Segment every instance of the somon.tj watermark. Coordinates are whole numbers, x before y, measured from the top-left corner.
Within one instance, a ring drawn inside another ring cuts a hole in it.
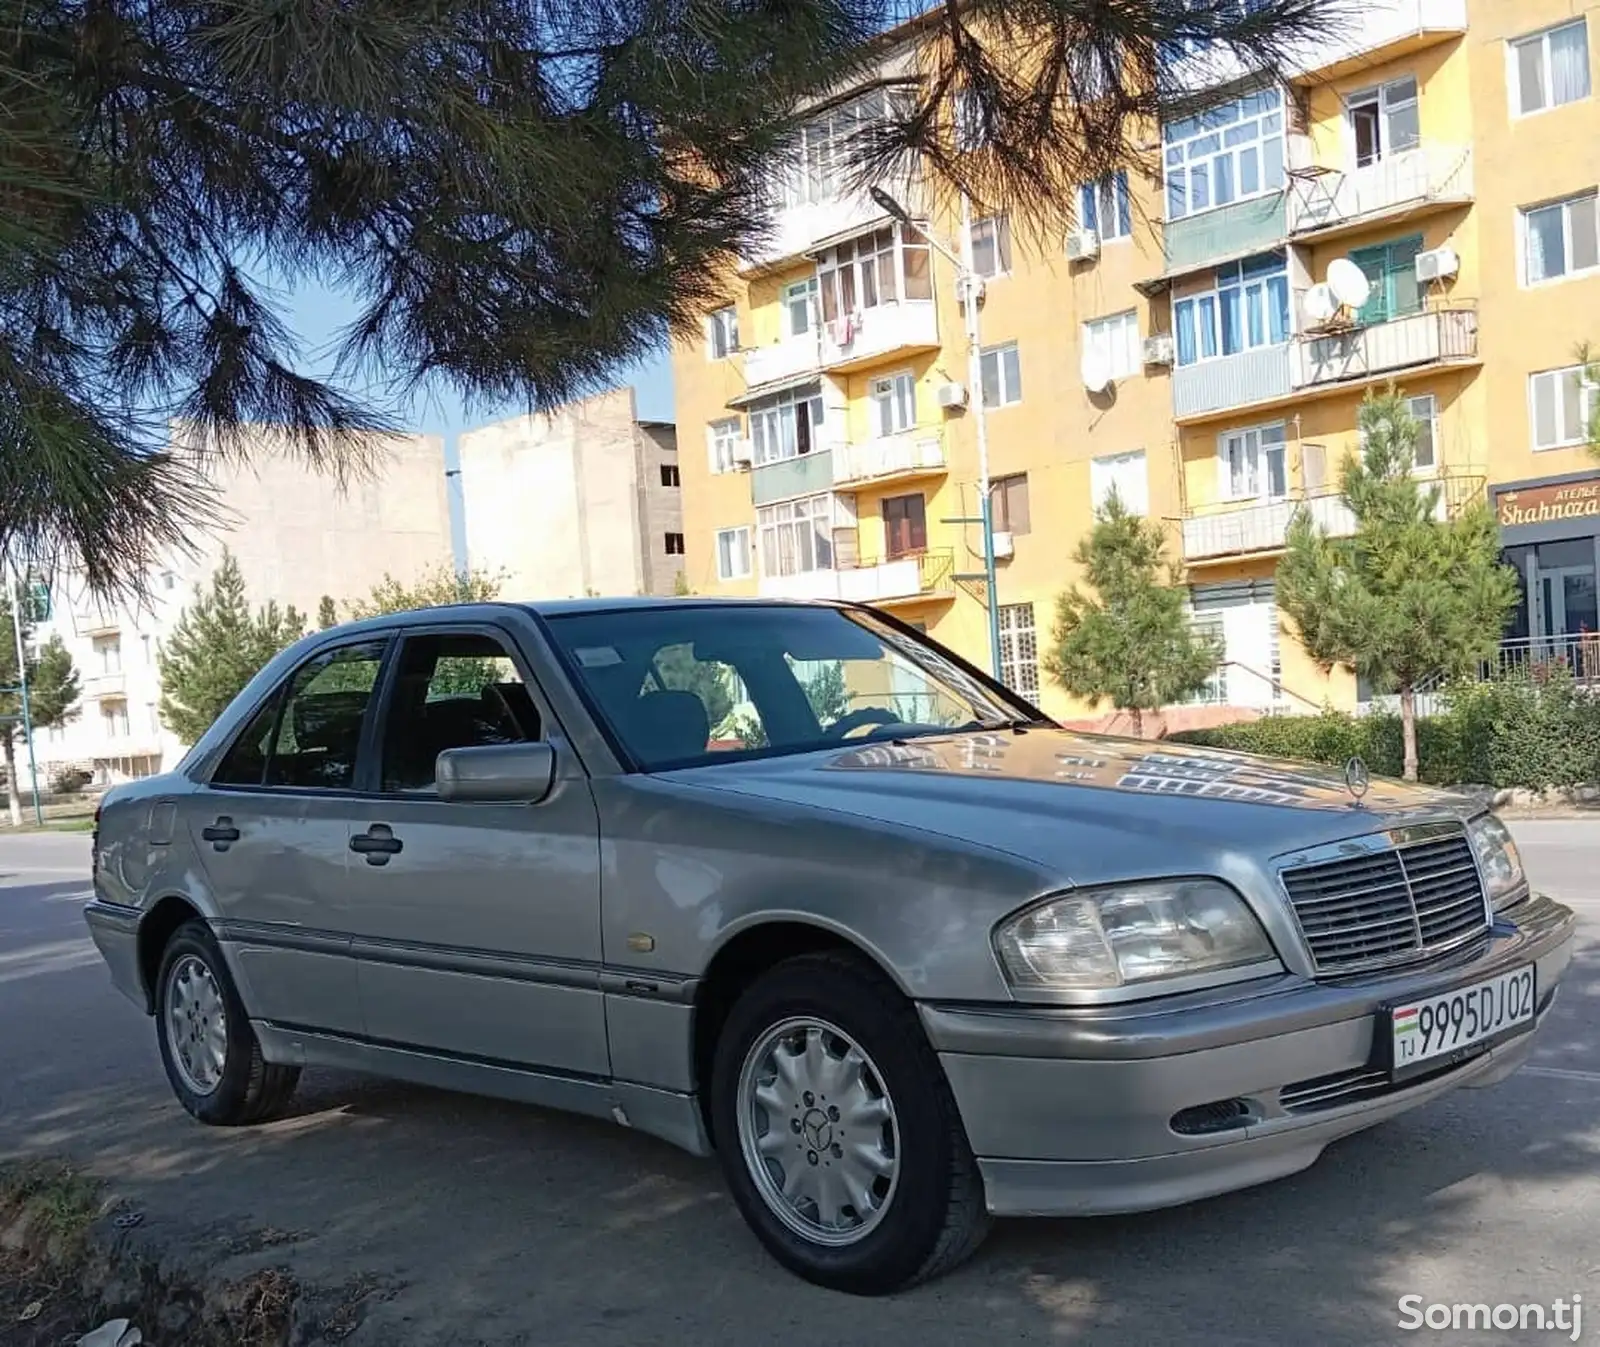
[[[1548,1306],[1541,1304],[1425,1303],[1421,1294],[1400,1297],[1398,1328],[1409,1331],[1423,1329],[1465,1331],[1555,1330],[1567,1332],[1570,1341],[1577,1342],[1582,1330],[1582,1296],[1574,1293],[1569,1300],[1558,1299]]]

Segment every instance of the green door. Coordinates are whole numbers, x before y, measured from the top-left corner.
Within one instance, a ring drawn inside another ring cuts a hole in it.
[[[1368,278],[1372,286],[1371,295],[1358,314],[1359,321],[1367,326],[1422,311],[1421,293],[1415,274],[1415,259],[1423,249],[1423,236],[1418,234],[1371,247],[1352,250],[1350,258]]]

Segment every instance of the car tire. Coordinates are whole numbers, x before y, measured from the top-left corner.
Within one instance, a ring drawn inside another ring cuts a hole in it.
[[[267,1064],[215,938],[206,922],[194,918],[177,929],[164,949],[157,984],[155,1014],[159,1049],[170,1085],[185,1110],[202,1122],[223,1127],[263,1122],[285,1108],[299,1079],[299,1067]]]
[[[778,965],[750,986],[733,1006],[717,1042],[711,1082],[711,1126],[721,1165],[740,1212],[769,1252],[789,1270],[818,1285],[858,1295],[885,1295],[948,1272],[975,1252],[990,1227],[982,1180],[945,1075],[910,1003],[866,960],[832,952],[802,955]],[[871,1214],[837,1202],[853,1180]],[[792,1184],[813,1186],[815,1195],[784,1198]],[[852,1139],[843,1123],[865,1118]],[[807,1070],[814,1047],[821,1070]],[[826,1089],[836,1087],[836,1105],[825,1100]],[[892,1174],[880,1172],[892,1153]],[[824,1220],[824,1201],[837,1219]]]

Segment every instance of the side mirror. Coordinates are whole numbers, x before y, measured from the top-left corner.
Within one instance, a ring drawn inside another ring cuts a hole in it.
[[[555,770],[555,751],[549,743],[535,742],[455,748],[442,751],[436,759],[436,787],[440,800],[458,802],[537,803],[548,797],[553,786]]]

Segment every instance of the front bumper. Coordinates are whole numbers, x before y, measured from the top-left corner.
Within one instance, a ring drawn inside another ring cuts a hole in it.
[[[1505,1078],[1526,1060],[1571,956],[1575,918],[1566,907],[1536,894],[1496,921],[1486,946],[1423,969],[1320,984],[1287,975],[1206,993],[1097,1009],[920,1005],[924,1026],[943,1064],[986,1183],[988,1206],[996,1215],[1081,1215],[1136,1211],[1175,1205],[1288,1175],[1311,1165],[1329,1142],[1412,1109],[1460,1086],[1487,1086]],[[1497,975],[1535,962],[1538,1015],[1530,1030],[1441,1073],[1395,1088],[1381,1074],[1375,1030],[1380,1007]],[[1224,1101],[1240,1101],[1241,1111],[1224,1129],[1193,1136],[1173,1129],[1174,1115]]]
[[[138,938],[141,911],[94,899],[85,906],[84,916],[94,942],[108,966],[113,984],[148,1014],[150,1008],[149,992],[145,985],[139,959]]]

